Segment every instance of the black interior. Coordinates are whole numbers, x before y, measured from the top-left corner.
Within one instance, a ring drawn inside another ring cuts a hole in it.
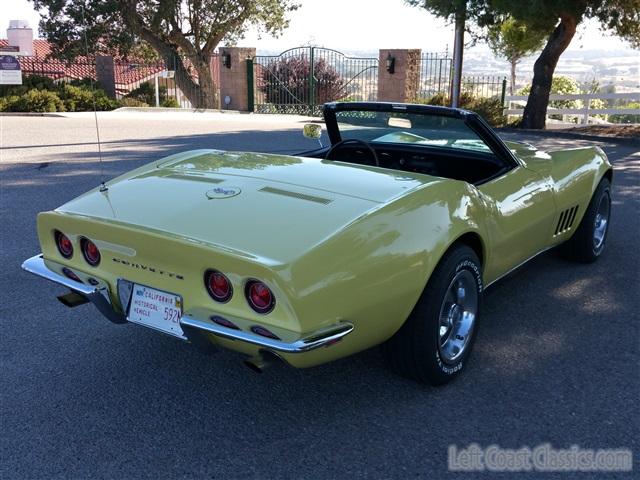
[[[419,146],[414,146],[403,144],[383,144],[369,143],[375,150],[382,168],[418,173],[464,181],[473,184],[481,184],[498,176],[510,169],[492,153],[455,151],[443,148]],[[331,160],[364,165],[376,165],[371,152],[365,146],[348,144],[335,149],[331,154]],[[307,157],[324,158],[328,148],[307,153]]]

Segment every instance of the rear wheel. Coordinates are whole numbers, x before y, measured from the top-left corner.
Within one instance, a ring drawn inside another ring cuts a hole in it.
[[[603,178],[595,191],[579,226],[572,237],[562,245],[561,251],[566,258],[585,263],[591,263],[598,259],[604,251],[607,235],[609,229],[611,208],[610,183],[607,178]]]
[[[459,374],[466,362],[474,342],[477,331],[477,322],[482,294],[482,280],[480,262],[472,249],[464,245],[458,245],[448,252],[435,269],[424,291],[406,322],[394,336],[383,345],[383,350],[392,368],[402,375],[423,382],[438,385],[446,383]]]

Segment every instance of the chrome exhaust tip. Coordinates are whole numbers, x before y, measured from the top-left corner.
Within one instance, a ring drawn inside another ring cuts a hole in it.
[[[244,360],[244,365],[248,367],[248,368],[256,373],[263,373],[264,369],[271,365],[272,362],[266,359],[262,355],[258,355]]]
[[[85,296],[78,293],[72,291],[64,295],[57,296],[57,298],[61,303],[70,308],[89,303],[89,300]]]

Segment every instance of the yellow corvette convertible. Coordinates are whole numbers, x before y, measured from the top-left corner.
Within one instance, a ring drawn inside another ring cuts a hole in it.
[[[503,142],[478,115],[463,110],[417,105],[377,103],[334,103],[325,105],[324,114],[330,145],[298,156],[207,150],[190,151],[157,160],[119,177],[51,211],[39,214],[37,224],[42,253],[25,261],[22,268],[71,290],[58,298],[71,308],[90,301],[113,324],[140,324],[204,348],[218,346],[244,353],[251,368],[259,370],[268,362],[283,361],[295,367],[312,367],[380,344],[391,365],[402,375],[439,385],[453,379],[465,366],[477,332],[483,289],[539,253],[557,245],[577,261],[592,262],[603,253],[610,218],[612,167],[600,147],[543,152],[524,144]],[[305,127],[306,135],[319,139],[319,124]]]

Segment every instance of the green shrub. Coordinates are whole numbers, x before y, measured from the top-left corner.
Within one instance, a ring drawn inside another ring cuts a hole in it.
[[[60,87],[59,96],[63,101],[67,111],[94,111],[94,98],[95,100],[95,109],[99,111],[110,110],[119,107],[119,101],[109,98],[102,89],[95,89],[92,95],[91,87],[81,87],[68,84],[64,84]]]
[[[180,108],[181,106],[180,104],[175,97],[169,96],[161,103],[161,106],[167,108]]]
[[[93,110],[93,104],[92,95],[90,90],[67,84],[60,86],[59,95],[64,104],[67,111],[89,111]]]
[[[62,112],[66,110],[63,102],[56,93],[49,91],[32,89],[19,97],[8,106],[8,111],[25,112]]]
[[[146,103],[137,99],[127,97],[123,97],[120,101],[121,106],[126,107],[149,107],[149,104]]]
[[[13,111],[13,105],[17,102],[18,102],[20,97],[16,95],[12,95],[8,96],[0,97],[0,111]]]
[[[499,98],[477,98],[467,106],[463,107],[476,113],[483,117],[489,124],[495,127],[503,126],[506,122],[506,118],[503,112],[503,105]]]
[[[147,104],[147,106],[155,105],[156,96],[155,95],[155,86],[150,82],[146,82],[141,84],[126,95],[125,98],[134,99]],[[161,105],[167,98],[167,86],[159,86],[159,100]]]
[[[491,125],[495,127],[503,126],[506,122],[506,118],[503,114],[503,106],[500,99],[494,97],[490,98],[482,97],[475,97],[469,92],[462,92],[460,98],[460,108],[472,111],[480,115]],[[424,99],[417,99],[416,103],[440,106],[450,106],[449,96],[443,93],[439,93],[431,97]]]
[[[612,123],[625,124],[629,124],[640,123],[640,115],[636,114],[613,114],[609,116],[609,121]],[[619,108],[640,109],[640,103],[636,102],[632,102],[627,105]]]
[[[29,91],[34,89],[39,90],[47,90],[54,91],[57,87],[51,78],[42,76],[35,75],[24,76],[22,85],[4,85],[0,86],[0,96],[4,97],[13,95],[18,96],[23,95]]]

